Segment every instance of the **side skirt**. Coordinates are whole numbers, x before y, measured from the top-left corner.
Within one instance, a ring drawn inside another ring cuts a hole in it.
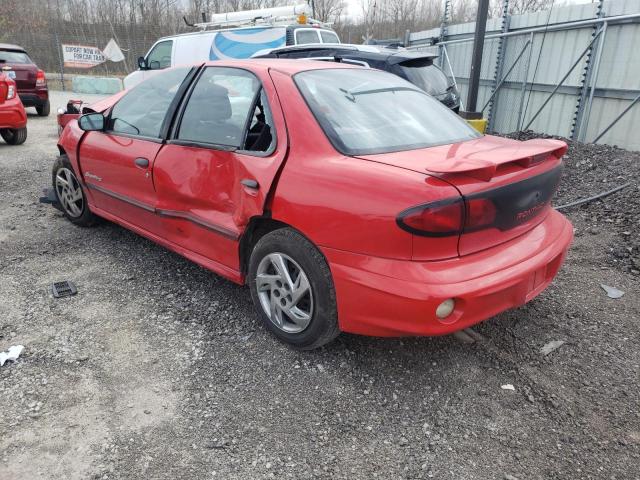
[[[187,258],[197,264],[223,277],[228,279],[237,284],[244,285],[245,281],[244,275],[239,271],[234,270],[224,265],[178,245],[163,238],[149,232],[119,218],[93,205],[89,204],[90,210],[95,214],[121,226],[166,248]]]

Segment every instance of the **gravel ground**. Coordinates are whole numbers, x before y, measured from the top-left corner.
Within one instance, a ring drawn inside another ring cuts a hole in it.
[[[466,344],[460,337],[380,339],[344,335],[324,349],[303,354],[277,343],[254,318],[249,292],[109,222],[90,230],[73,227],[54,208],[37,203],[41,188],[49,184],[56,139],[55,116],[43,120],[31,114],[27,144],[17,147],[0,144],[0,298],[0,351],[18,343],[27,347],[18,362],[0,367],[0,478],[129,479],[377,478],[508,479],[639,479],[640,458],[640,338],[638,286],[638,194],[637,185],[598,202],[566,211],[577,228],[576,241],[561,272],[550,288],[530,304],[492,319],[475,328],[480,340]],[[564,203],[637,178],[640,155],[612,148],[573,145],[558,203]],[[47,290],[51,282],[72,279],[80,291],[75,297],[55,300]],[[618,300],[607,298],[600,286],[601,282],[627,292]],[[554,340],[566,342],[547,356],[541,353],[541,347]],[[53,105],[63,104],[67,95],[55,93]],[[512,383],[514,391],[500,388]]]

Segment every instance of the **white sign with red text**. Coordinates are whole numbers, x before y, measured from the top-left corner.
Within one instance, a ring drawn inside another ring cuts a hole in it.
[[[103,63],[107,60],[99,48],[90,46],[62,44],[64,66],[68,68],[90,68]]]

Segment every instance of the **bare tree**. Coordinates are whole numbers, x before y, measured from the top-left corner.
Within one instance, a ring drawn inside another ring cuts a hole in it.
[[[377,20],[380,13],[378,9],[378,0],[360,0],[360,3],[362,11],[362,18],[365,34],[364,32],[363,40],[367,42],[374,37],[374,28],[376,25]]]
[[[340,21],[339,20],[345,8],[345,3],[341,0],[313,0],[311,6],[312,4],[314,18],[324,22]]]

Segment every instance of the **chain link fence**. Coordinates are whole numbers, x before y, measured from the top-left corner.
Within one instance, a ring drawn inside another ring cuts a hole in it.
[[[46,72],[51,88],[57,89],[64,86],[68,89],[73,76],[79,75],[123,77],[137,68],[137,58],[144,55],[159,37],[192,31],[193,29],[184,24],[178,24],[170,28],[140,23],[123,26],[107,24],[83,24],[64,21],[59,22],[51,21],[47,28],[38,29],[24,28],[0,31],[0,42],[18,45],[24,48],[35,63]],[[95,47],[102,50],[112,38],[114,39],[124,55],[124,60],[119,62],[108,61],[90,68],[70,68],[64,66],[62,45],[66,44]]]

